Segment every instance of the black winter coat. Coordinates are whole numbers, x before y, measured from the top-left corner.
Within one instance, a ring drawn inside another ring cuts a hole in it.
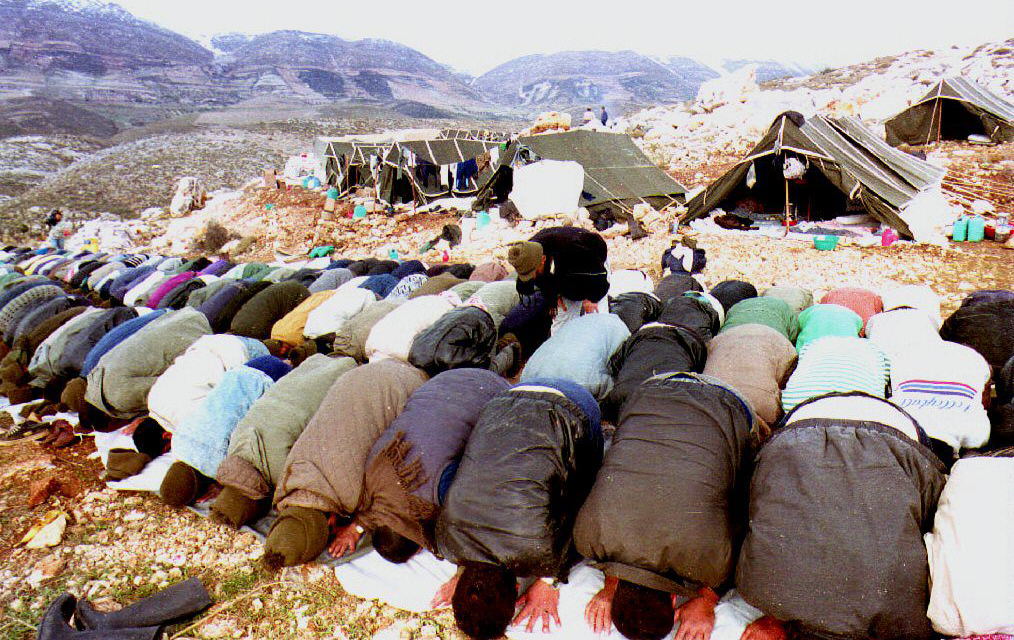
[[[685,273],[671,273],[658,282],[655,289],[655,294],[658,299],[664,303],[674,297],[680,296],[689,291],[704,291],[703,285],[690,275]]]
[[[488,369],[497,341],[497,329],[489,312],[474,306],[466,305],[447,312],[432,325],[418,334],[413,341],[409,353],[409,363],[423,370],[431,377],[449,369],[466,368]]]
[[[940,331],[942,337],[946,340],[967,345],[981,354],[993,368],[1000,369],[1014,354],[1014,293],[1007,297],[999,292],[995,295],[987,296],[973,294],[963,301],[961,307],[945,320]]]
[[[488,563],[506,567],[521,577],[564,577],[573,561],[572,522],[589,490],[601,460],[601,439],[590,437],[591,424],[585,414],[567,397],[548,391],[525,391],[523,387],[503,392],[486,405],[472,433],[437,524],[435,536],[439,554],[456,563]]]
[[[628,292],[609,299],[609,312],[619,316],[633,335],[644,324],[655,321],[662,309],[662,303],[653,295],[642,292]]]
[[[609,372],[615,384],[603,402],[603,414],[612,421],[619,415],[625,404],[643,382],[656,375],[679,372],[702,372],[707,358],[707,344],[698,334],[683,327],[654,323],[645,326],[629,337],[610,359]]]
[[[98,312],[87,326],[71,338],[66,344],[57,361],[57,365],[54,370],[57,376],[66,378],[79,376],[85,359],[96,343],[110,331],[119,325],[137,317],[137,313],[133,308],[125,307],[118,307]]]
[[[929,572],[923,535],[932,528],[937,502],[945,482],[945,467],[932,451],[890,426],[870,421],[822,418],[792,420],[794,414],[821,397],[802,403],[789,413],[758,454],[750,491],[749,526],[736,571],[736,587],[746,601],[803,633],[823,638],[899,640],[929,639],[934,636],[927,618]],[[903,411],[881,399],[884,404],[911,420]]]
[[[681,374],[654,377],[636,391],[625,406],[618,427],[595,484],[578,517],[575,527],[575,540],[579,553],[597,562],[608,575],[659,590],[691,596],[702,586],[717,588],[727,583],[731,578],[746,522],[746,505],[752,453],[751,442],[752,410],[736,392],[709,377]]]
[[[664,305],[657,319],[661,323],[683,327],[695,333],[706,342],[715,336],[720,328],[718,312],[709,304],[699,299],[686,296],[677,296],[669,299]]]

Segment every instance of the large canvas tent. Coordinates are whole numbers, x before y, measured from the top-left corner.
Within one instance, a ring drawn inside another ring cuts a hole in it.
[[[490,172],[487,161],[487,168],[465,178],[459,180],[458,165],[471,165],[491,149],[501,144],[495,141],[460,139],[435,139],[395,142],[386,153],[378,178],[378,198],[390,204],[409,202],[424,204],[434,199],[449,196],[467,197],[475,194]]]
[[[732,210],[744,202],[763,213],[780,213],[791,204],[798,216],[817,220],[833,218],[850,212],[863,211],[897,230],[902,237],[913,238],[912,213],[906,210],[920,192],[939,186],[944,174],[943,170],[891,147],[867,129],[855,118],[832,119],[818,116],[805,120],[798,114],[790,112],[778,117],[768,131],[746,157],[690,201],[684,219],[688,221],[705,216],[717,208]],[[784,175],[786,162],[790,157],[799,162],[806,171],[800,176],[789,180]]]
[[[1014,105],[977,84],[964,78],[956,77],[942,80],[919,101],[890,119],[884,124],[888,143],[895,146],[904,143],[912,145],[922,145],[941,140],[966,140],[970,134],[987,136],[994,142],[1014,141]]]
[[[628,135],[587,130],[573,130],[560,133],[550,133],[520,137],[501,155],[499,167],[479,191],[478,200],[488,204],[503,202],[509,196],[513,183],[513,168],[541,160],[573,161],[581,165],[584,170],[585,179],[580,205],[592,211],[613,207],[625,210],[640,202],[646,202],[659,209],[684,200],[686,189],[650,161]]]

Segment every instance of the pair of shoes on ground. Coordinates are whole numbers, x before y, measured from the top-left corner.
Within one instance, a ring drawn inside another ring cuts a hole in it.
[[[102,613],[97,611],[85,600],[78,601],[73,595],[65,593],[58,597],[47,610],[38,628],[38,640],[155,640],[160,637],[164,626],[181,621],[211,606],[211,598],[199,579],[193,578],[167,588],[158,593],[114,612]]]

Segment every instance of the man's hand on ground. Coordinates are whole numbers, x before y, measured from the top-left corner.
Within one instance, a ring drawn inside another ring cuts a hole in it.
[[[715,607],[718,601],[717,595],[709,589],[702,589],[697,596],[691,599],[676,610],[675,621],[679,626],[674,640],[709,640],[715,621]]]
[[[555,621],[557,627],[562,626],[558,613],[559,593],[557,589],[541,580],[536,580],[521,597],[518,601],[521,610],[512,622],[517,625],[521,624],[527,620],[526,631],[532,633],[537,620],[541,618],[543,633],[549,633],[551,629],[551,621]]]
[[[352,552],[356,547],[362,534],[358,530],[357,525],[353,523],[337,529],[334,539],[328,549],[331,556],[335,558],[340,558]]]
[[[586,622],[593,631],[598,634],[608,633],[612,627],[611,612],[612,601],[618,584],[618,579],[607,575],[602,589],[591,599],[586,607],[585,616]]]

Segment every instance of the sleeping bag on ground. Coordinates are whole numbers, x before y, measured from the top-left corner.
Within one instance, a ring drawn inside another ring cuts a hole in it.
[[[929,596],[929,573],[923,535],[931,529],[937,501],[945,482],[945,467],[930,450],[911,437],[919,432],[915,421],[885,400],[856,394],[818,398],[798,406],[758,453],[750,490],[749,525],[736,572],[736,589],[747,602],[803,633],[822,638],[924,640],[934,637],[926,613]]]
[[[752,460],[751,436],[753,413],[746,401],[730,388],[707,376],[676,373],[653,377],[638,388],[625,405],[615,434],[593,488],[578,515],[574,536],[578,551],[610,576],[653,589],[693,597],[701,587],[719,588],[730,580],[746,523],[747,492]]]

